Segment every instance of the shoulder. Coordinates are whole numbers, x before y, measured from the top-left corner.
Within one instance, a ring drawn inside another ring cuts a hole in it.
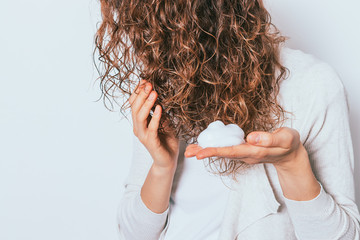
[[[314,56],[301,51],[283,47],[281,50],[281,62],[289,71],[287,78],[280,83],[280,91],[278,97],[279,104],[288,112],[292,113],[287,115],[287,120],[283,125],[297,129],[302,137],[303,143],[314,134],[316,126],[320,129],[330,111],[333,119],[326,119],[329,121],[333,121],[341,116],[346,116],[348,108],[346,92],[343,84],[339,76],[334,69],[327,63],[320,60]]]
[[[308,106],[311,104],[315,104],[319,107],[326,106],[336,98],[341,98],[345,97],[345,89],[343,83],[334,68],[327,63],[319,59],[312,55],[299,50],[291,49],[283,46],[280,51],[280,61],[288,70],[288,77],[280,82],[280,96],[288,101],[291,99],[296,100],[298,105],[301,101]]]

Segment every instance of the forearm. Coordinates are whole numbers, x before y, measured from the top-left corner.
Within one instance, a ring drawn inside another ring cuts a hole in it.
[[[149,169],[145,181],[141,187],[138,185],[127,185],[127,191],[122,200],[121,206],[118,213],[118,220],[121,239],[131,239],[135,240],[146,239],[153,240],[158,239],[165,225],[168,212],[167,210],[169,201],[172,184],[172,181],[175,169],[168,169],[160,168],[160,169],[152,164]]]
[[[279,181],[282,189],[289,215],[292,220],[298,239],[359,239],[359,229],[357,229],[358,221],[351,216],[348,211],[347,206],[339,206],[330,195],[326,193],[313,174],[306,150],[303,146],[293,163],[281,166],[275,166],[277,170]]]
[[[149,209],[155,213],[162,213],[168,208],[171,191],[174,176],[176,168],[176,166],[169,168],[165,168],[159,167],[153,164],[150,169],[141,190],[141,197],[144,203]]]
[[[288,161],[286,165],[275,165],[278,175],[279,180],[284,196],[289,199],[299,201],[303,201],[310,200],[314,198],[319,195],[321,187],[320,186],[312,171],[311,167],[306,150],[302,145],[301,147],[296,155],[295,159]]]

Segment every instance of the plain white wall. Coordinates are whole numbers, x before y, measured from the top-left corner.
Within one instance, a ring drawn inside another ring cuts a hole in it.
[[[123,191],[122,183],[128,171],[130,162],[132,129],[130,124],[125,120],[120,121],[121,117],[120,113],[110,113],[104,107],[101,101],[95,102],[100,96],[99,84],[95,80],[97,75],[92,62],[93,38],[96,28],[96,23],[100,18],[97,0],[57,1],[41,0],[29,1],[23,0],[2,2],[0,10],[0,27],[1,31],[0,46],[0,149],[0,239],[9,240],[27,239],[32,240],[58,239],[79,240],[117,239],[115,216],[117,205]],[[292,38],[289,42],[290,46],[311,53],[328,62],[339,72],[348,90],[351,110],[351,120],[356,158],[356,168],[355,175],[359,176],[360,170],[358,160],[359,156],[360,130],[356,124],[360,119],[360,102],[356,101],[360,89],[359,82],[359,63],[360,49],[357,45],[360,41],[359,26],[360,22],[356,12],[360,5],[358,0],[331,1],[327,0],[305,1],[267,0],[274,20],[283,32]],[[358,202],[359,204],[359,177],[356,177]]]
[[[101,101],[95,102],[100,96],[98,82],[94,83],[97,74],[92,61],[93,37],[99,17],[98,1],[94,0],[66,0],[58,1],[41,0],[29,1],[25,0],[1,2],[0,13],[0,70],[0,202],[0,240],[18,240],[22,239],[37,240],[81,240],[117,239],[117,231],[115,223],[115,215],[117,204],[122,192],[121,185],[124,174],[129,167],[130,151],[131,146],[127,138],[132,132],[128,123],[120,121],[120,114],[107,112]]]

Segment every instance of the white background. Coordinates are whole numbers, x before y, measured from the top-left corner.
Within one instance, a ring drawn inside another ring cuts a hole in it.
[[[28,1],[24,0],[1,2],[0,15],[0,181],[0,240],[27,240],[77,240],[81,239],[92,240],[106,239],[113,240],[117,238],[115,216],[118,201],[122,193],[122,182],[126,176],[130,164],[132,127],[119,113],[112,113],[105,109],[101,100],[96,102],[100,95],[99,82],[95,82],[97,75],[92,62],[93,38],[96,28],[96,22],[100,19],[98,2],[94,0],[61,1],[41,0]],[[360,103],[359,99],[360,43],[360,18],[357,12],[360,7],[360,0],[326,0],[310,1],[267,0],[275,22],[285,35],[291,37],[287,45],[312,54],[329,63],[338,71],[348,91],[351,110],[351,124],[355,156],[355,169],[358,206],[360,198],[359,184],[360,180],[359,152],[360,134]]]

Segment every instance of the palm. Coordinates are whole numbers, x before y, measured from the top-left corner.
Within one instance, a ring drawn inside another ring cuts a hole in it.
[[[159,135],[159,138],[161,143],[166,151],[169,152],[169,155],[177,155],[179,150],[179,140],[173,136],[165,135]]]
[[[153,158],[155,158],[158,165],[162,167],[165,167],[172,166],[176,165],[179,152],[179,141],[176,137],[171,134],[159,134],[157,139],[155,140],[153,148],[151,152],[154,154]]]

